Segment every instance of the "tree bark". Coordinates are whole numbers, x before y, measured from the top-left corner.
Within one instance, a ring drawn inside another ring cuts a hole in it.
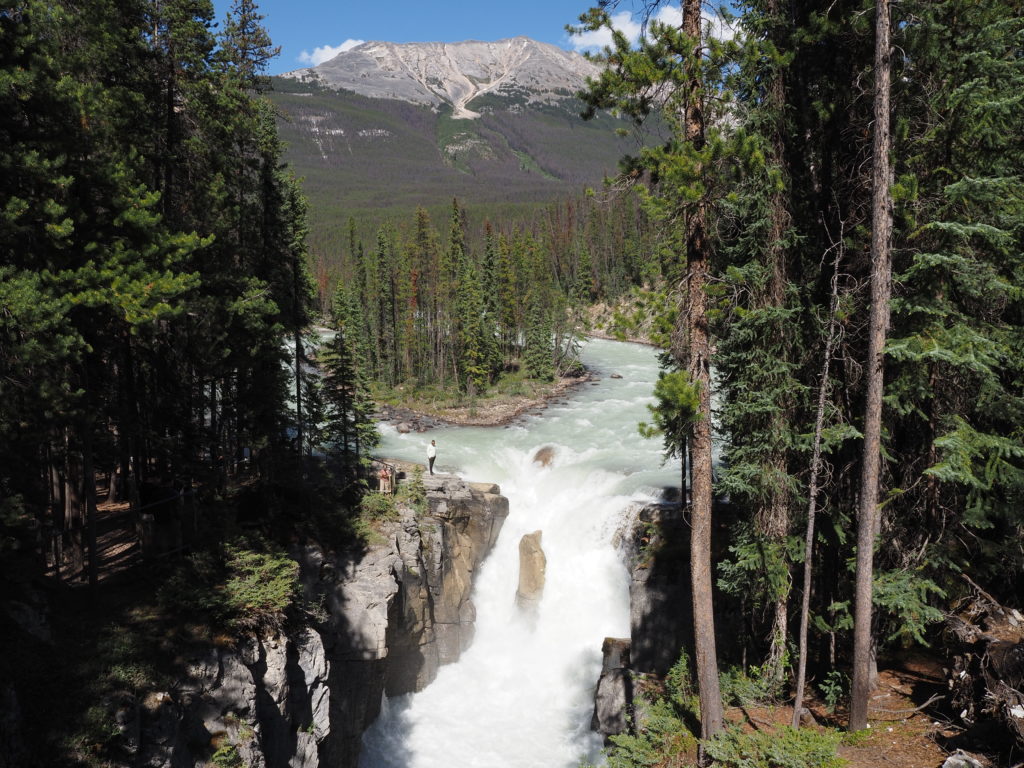
[[[837,252],[834,262],[831,286],[830,314],[817,405],[812,453],[811,472],[808,487],[809,503],[805,537],[803,586],[798,643],[798,669],[792,720],[792,728],[800,728],[806,682],[810,596],[812,587],[813,567],[813,551],[818,491],[818,481],[822,464],[821,452],[825,407],[828,398],[830,365],[838,334],[838,274],[843,252],[842,247],[842,235],[835,245]]]
[[[705,231],[706,214],[704,203],[700,201],[687,217],[687,256],[688,276],[685,351],[677,338],[673,344],[676,358],[685,360],[689,374],[700,391],[699,407],[690,438],[691,468],[691,584],[694,615],[695,663],[700,703],[701,737],[706,740],[723,729],[723,712],[717,665],[711,559],[712,507],[712,469],[710,348],[707,317],[708,247]],[[691,72],[685,117],[685,139],[697,149],[703,148],[705,138],[700,96],[702,85],[699,72],[702,34],[700,0],[684,0],[681,30],[693,41],[694,47],[688,62]]]
[[[876,19],[872,231],[871,256],[871,303],[866,377],[867,381],[864,429],[864,440],[858,525],[854,623],[854,656],[849,727],[853,732],[867,727],[869,697],[873,678],[872,614],[873,551],[879,523],[878,501],[881,469],[881,419],[884,388],[884,348],[889,320],[889,304],[891,293],[891,269],[890,246],[892,223],[890,180],[890,16],[889,0],[876,0]]]

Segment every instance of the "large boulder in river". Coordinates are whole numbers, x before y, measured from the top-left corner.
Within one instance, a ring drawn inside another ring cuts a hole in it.
[[[533,457],[532,461],[543,466],[550,466],[555,456],[555,446],[544,446],[536,451]]]
[[[520,610],[530,615],[535,615],[544,591],[546,567],[546,557],[541,546],[542,531],[538,530],[522,537],[519,544],[520,566],[518,587],[516,593],[516,603]]]

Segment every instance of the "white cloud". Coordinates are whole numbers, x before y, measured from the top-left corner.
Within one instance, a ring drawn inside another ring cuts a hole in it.
[[[611,33],[606,27],[593,32],[589,31],[569,36],[569,42],[577,52],[595,51],[612,44]],[[643,29],[640,21],[635,19],[631,11],[620,11],[611,17],[613,27],[623,33],[635,45],[639,40]],[[712,36],[722,39],[732,39],[735,35],[735,31],[724,23],[716,14],[702,11],[702,15],[705,26]],[[662,5],[650,20],[677,27],[682,24],[682,13],[681,6],[671,5]]]
[[[314,49],[312,53],[304,49],[298,57],[298,61],[312,66],[316,66],[335,57],[340,53],[351,49],[365,42],[364,40],[358,39],[348,39],[338,46],[321,46]]]
[[[597,50],[612,44],[612,33],[606,26],[594,31],[587,31],[570,36],[570,42],[576,51]],[[631,11],[620,11],[611,17],[612,24],[615,29],[624,33],[629,40],[634,43],[640,38],[641,26],[639,22],[633,20]]]

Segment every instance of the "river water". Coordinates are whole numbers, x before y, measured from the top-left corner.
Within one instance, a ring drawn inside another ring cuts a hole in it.
[[[589,731],[593,691],[600,669],[603,637],[629,637],[628,574],[613,545],[614,534],[622,525],[631,501],[658,499],[664,487],[679,486],[679,462],[662,463],[660,440],[639,437],[637,423],[646,419],[658,370],[654,350],[638,345],[591,339],[583,349],[583,362],[601,377],[597,385],[586,383],[569,396],[567,404],[552,405],[542,414],[503,428],[449,427],[406,436],[385,425],[381,455],[422,462],[429,439],[438,441],[436,470],[453,472],[469,480],[497,482],[510,503],[510,512],[495,547],[478,571],[473,596],[478,615],[474,642],[457,663],[442,667],[435,681],[422,692],[387,700],[380,718],[365,735],[361,768],[576,768],[582,759],[598,759],[601,739]],[[518,580],[518,544],[522,535],[540,529],[547,561],[546,584],[535,626],[522,621],[513,602]],[[542,446],[555,446],[555,458],[547,468],[531,461]]]

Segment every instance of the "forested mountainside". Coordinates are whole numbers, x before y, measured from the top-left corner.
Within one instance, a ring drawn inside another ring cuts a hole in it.
[[[547,202],[579,193],[585,186],[599,186],[605,177],[615,174],[619,158],[635,144],[615,132],[629,125],[606,114],[591,123],[579,120],[582,103],[567,96],[552,103],[529,103],[525,93],[510,96],[487,93],[471,103],[481,115],[475,119],[455,119],[448,104],[435,108],[396,99],[373,98],[286,78],[274,78],[270,97],[280,115],[279,132],[286,146],[286,159],[300,177],[310,205],[312,252],[325,254],[345,243],[348,217],[358,218],[362,237],[372,237],[374,229],[388,217],[401,218],[420,205],[441,216],[455,196],[480,217],[515,220]]]

